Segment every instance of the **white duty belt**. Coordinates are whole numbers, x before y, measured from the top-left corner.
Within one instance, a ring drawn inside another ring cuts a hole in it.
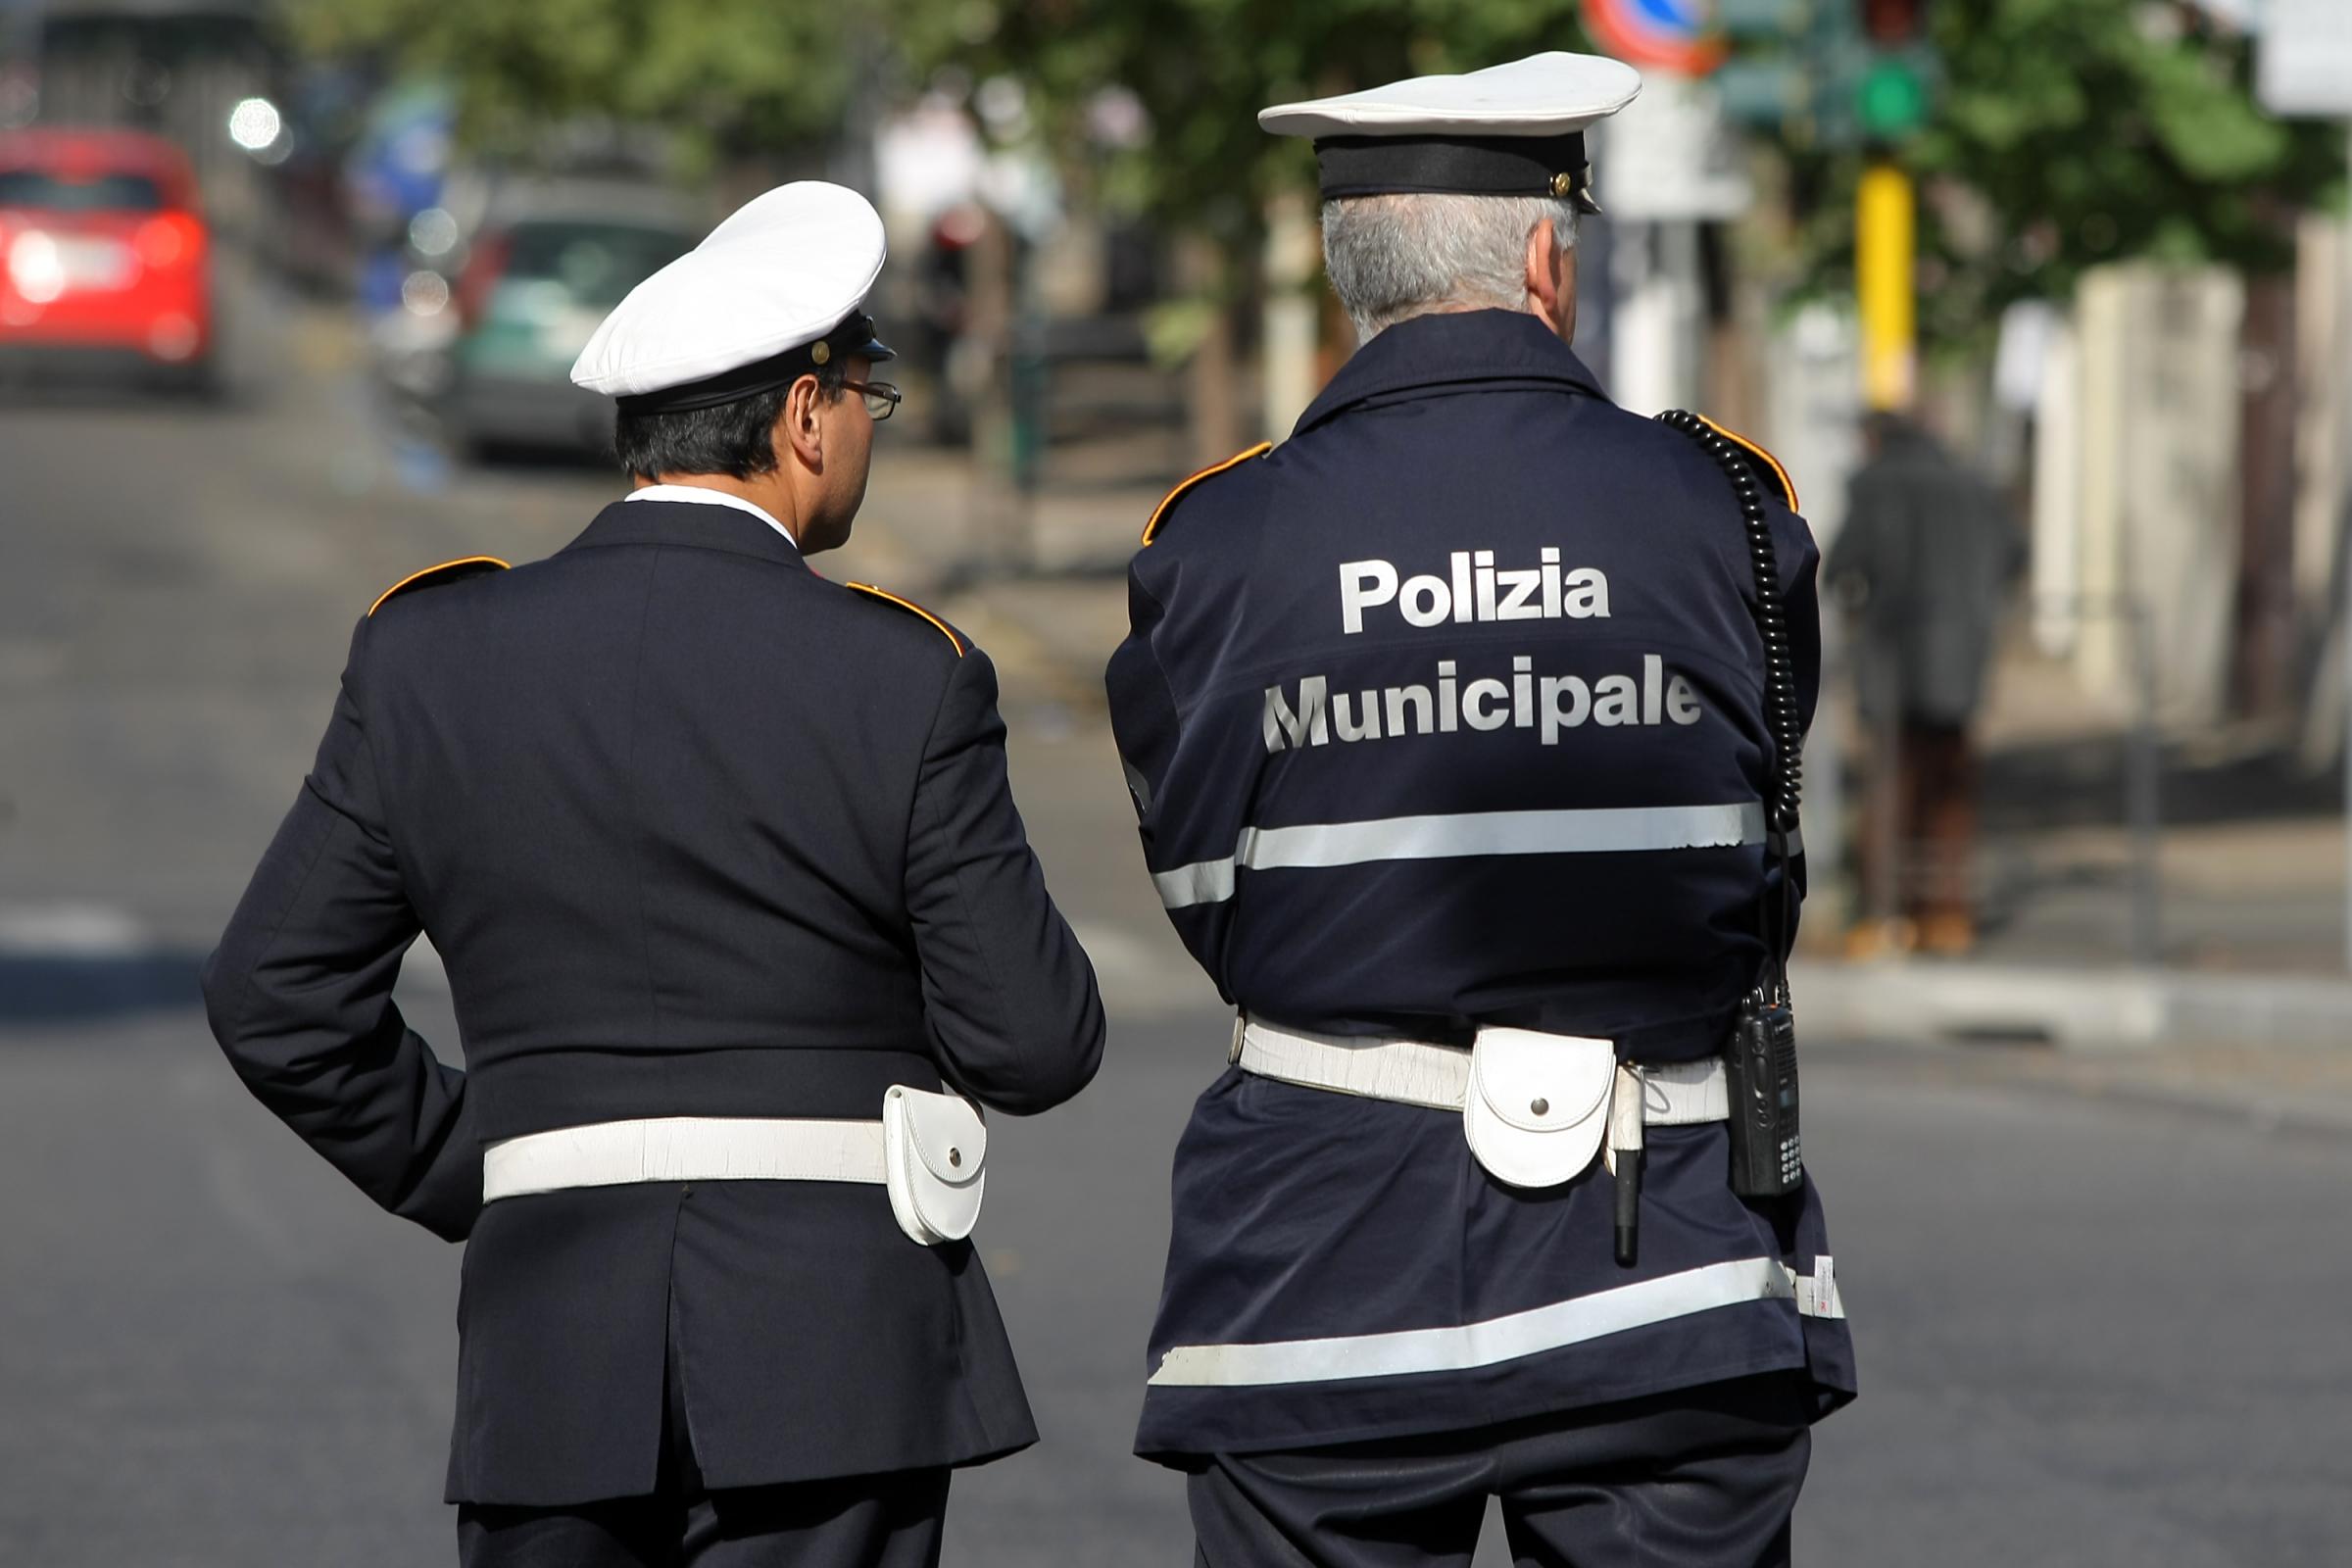
[[[887,1180],[882,1122],[875,1120],[670,1117],[603,1122],[515,1137],[488,1145],[484,1152],[484,1201],[582,1187],[738,1179],[849,1182],[881,1185]]]
[[[968,1236],[984,1196],[987,1126],[973,1105],[955,1095],[892,1086],[886,1093],[879,1120],[725,1117],[661,1117],[601,1122],[519,1136],[489,1144],[483,1152],[483,1201],[573,1189],[651,1183],[740,1180],[835,1182],[881,1185],[888,1191],[895,1218],[909,1238],[929,1246]]]
[[[1245,1016],[1237,1018],[1230,1059],[1249,1072],[1287,1083],[1463,1114],[1466,1140],[1480,1164],[1508,1186],[1544,1188],[1570,1181],[1588,1167],[1597,1150],[1614,1171],[1617,1153],[1642,1148],[1643,1127],[1696,1125],[1730,1118],[1728,1072],[1720,1057],[1644,1066],[1618,1061],[1612,1041],[1501,1028],[1482,1029],[1470,1049],[1413,1040],[1334,1036],[1288,1029]]]

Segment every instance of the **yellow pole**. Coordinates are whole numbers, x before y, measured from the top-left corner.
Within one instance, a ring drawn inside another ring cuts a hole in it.
[[[1860,311],[1865,404],[1872,410],[1905,410],[1913,401],[1916,360],[1915,300],[1915,218],[1913,185],[1907,173],[1889,165],[1878,164],[1864,172],[1857,193],[1856,230],[1858,302]]]

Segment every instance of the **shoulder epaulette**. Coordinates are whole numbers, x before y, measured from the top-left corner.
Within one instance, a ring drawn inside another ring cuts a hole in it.
[[[1801,511],[1793,483],[1785,466],[1768,451],[1760,445],[1714,420],[1701,416],[1702,420],[1710,427],[1741,449],[1750,467],[1763,482],[1778,494],[1790,512]]]
[[[1152,544],[1160,523],[1177,502],[1192,488],[1208,478],[1271,451],[1272,442],[1261,442],[1228,459],[1200,469],[1178,482],[1154,509],[1142,533],[1142,543],[1147,546]]]
[[[912,613],[927,622],[946,637],[960,658],[969,650],[964,639],[943,619],[918,604],[871,584],[847,581],[845,587]]]
[[[446,562],[410,574],[387,589],[371,605],[368,612],[370,617],[394,597],[417,587],[451,582],[489,571],[508,569],[510,564],[496,557],[474,556]]]

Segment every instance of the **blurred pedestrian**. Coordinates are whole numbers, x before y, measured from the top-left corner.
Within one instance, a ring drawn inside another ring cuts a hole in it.
[[[1107,669],[1111,715],[1153,882],[1178,933],[1238,1011],[1226,1071],[1198,1102],[1175,1157],[1172,1232],[1138,1451],[1185,1470],[1202,1564],[1464,1564],[1494,1494],[1520,1562],[1784,1564],[1813,1421],[1853,1395],[1852,1355],[1820,1202],[1786,1145],[1773,1145],[1771,1180],[1735,1186],[1735,1049],[1778,1007],[1797,872],[1789,771],[1818,678],[1812,544],[1777,463],[1692,418],[1680,430],[1616,409],[1574,352],[1577,220],[1594,208],[1582,132],[1639,90],[1622,63],[1556,54],[1264,112],[1266,129],[1316,138],[1327,275],[1364,342],[1277,448],[1256,447],[1187,481],[1154,513],[1130,571],[1131,631]],[[1769,1103],[1793,1116],[1793,1076]]]
[[[1074,1095],[1096,1071],[1104,1030],[1091,966],[1049,897],[1010,798],[991,662],[956,630],[895,595],[824,581],[803,558],[845,542],[865,490],[873,424],[898,399],[871,371],[891,356],[860,308],[884,260],[880,220],[855,192],[811,181],[766,192],[631,293],[595,334],[573,379],[617,398],[616,451],[638,487],[552,559],[512,569],[476,557],[403,581],[362,617],[318,761],[205,972],[212,1026],[250,1090],[383,1207],[466,1246],[457,1412],[447,1485],[466,1564],[891,1565],[936,1563],[950,1469],[1020,1449],[1036,1436],[1001,1320],[968,1234],[981,1196],[986,1131],[966,1097],[1020,1114]],[[442,1065],[390,999],[403,953],[423,931],[445,959],[469,1070]]]
[[[1870,758],[1860,859],[1866,919],[1849,944],[1858,952],[1915,945],[1943,956],[1963,954],[1974,946],[1978,777],[1968,729],[1984,699],[1985,676],[2006,594],[2023,564],[2022,539],[1993,487],[1957,461],[1921,425],[1901,415],[1876,412],[1865,420],[1866,460],[1851,480],[1846,518],[1824,569],[1830,590],[1853,609],[1855,692]]]

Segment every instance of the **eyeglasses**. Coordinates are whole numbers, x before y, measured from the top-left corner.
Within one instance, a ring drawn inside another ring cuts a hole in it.
[[[903,399],[902,391],[893,384],[879,381],[863,383],[844,381],[844,389],[861,394],[865,409],[871,418],[877,422],[889,419]]]

